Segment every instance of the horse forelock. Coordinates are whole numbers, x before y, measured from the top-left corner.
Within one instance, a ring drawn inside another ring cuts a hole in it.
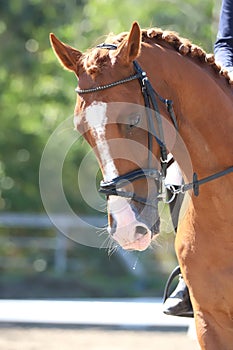
[[[101,72],[102,69],[107,66],[110,62],[109,51],[107,50],[96,47],[88,50],[83,54],[82,58],[82,62],[83,67],[87,73],[88,74],[92,76],[93,76]],[[118,46],[127,36],[128,32],[124,32],[117,35],[110,33],[105,40],[106,43],[116,44]]]
[[[99,48],[89,49],[86,53],[83,54],[82,59],[82,64],[86,72],[90,75],[94,75],[100,72],[101,69],[107,64],[108,58],[108,52],[103,50],[97,49]]]
[[[229,82],[230,78],[227,71],[222,69],[221,66],[215,63],[214,55],[206,53],[202,48],[194,44],[188,39],[179,36],[179,34],[173,31],[163,30],[160,28],[152,28],[148,29],[142,29],[142,43],[148,43],[155,42],[161,45],[164,45],[173,49],[180,53],[181,55],[189,57],[194,59],[196,63],[200,63],[212,66],[214,72],[216,72],[223,75]],[[107,66],[110,61],[109,55],[109,51],[105,49],[97,48],[93,48],[84,53],[82,60],[82,63],[85,70],[90,76],[100,73],[103,67]],[[107,36],[105,43],[108,43],[118,45],[127,40],[128,32],[124,32],[117,35],[112,34],[112,33]]]

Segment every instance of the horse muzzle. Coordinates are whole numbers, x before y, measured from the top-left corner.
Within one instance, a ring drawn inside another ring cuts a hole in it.
[[[99,191],[107,196],[109,219],[109,227],[108,231],[112,236],[113,239],[123,248],[127,250],[145,250],[149,246],[154,235],[158,233],[160,228],[160,222],[158,212],[158,202],[161,196],[161,191],[162,177],[160,172],[156,169],[138,169],[116,178],[108,182],[101,182]],[[144,197],[138,195],[134,189],[130,190],[130,188],[133,182],[142,179],[147,180],[148,194]]]
[[[154,202],[153,207],[145,205],[123,197],[111,195],[108,198],[109,225],[108,232],[116,242],[125,250],[135,250],[142,251],[148,248],[154,236],[159,232],[160,226],[160,222],[158,214],[158,207],[156,207]]]

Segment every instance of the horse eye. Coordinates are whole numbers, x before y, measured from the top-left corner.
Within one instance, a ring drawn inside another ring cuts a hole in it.
[[[139,124],[141,118],[140,115],[137,114],[137,115],[130,116],[129,120],[129,124],[128,125],[129,129],[131,129]]]

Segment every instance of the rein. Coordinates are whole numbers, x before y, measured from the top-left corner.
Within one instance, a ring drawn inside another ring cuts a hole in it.
[[[224,176],[232,172],[233,172],[233,166],[230,167],[224,170],[201,179],[199,181],[196,173],[193,174],[193,182],[187,184],[179,185],[181,186],[176,186],[176,189],[174,189],[174,185],[173,187],[172,185],[170,189],[173,194],[183,193],[183,194],[187,191],[191,189],[193,189],[194,195],[197,196],[199,195],[199,186],[203,184],[207,183]]]
[[[165,179],[168,166],[174,161],[168,161],[167,154],[167,148],[165,143],[161,117],[156,99],[157,98],[166,106],[169,116],[178,132],[178,127],[176,117],[173,108],[173,101],[171,100],[165,99],[154,90],[149,80],[145,71],[143,71],[138,62],[134,61],[135,74],[120,80],[107,84],[87,89],[82,89],[76,88],[75,91],[79,94],[93,93],[111,88],[137,79],[140,84],[146,110],[148,127],[148,169],[138,169],[115,178],[108,182],[102,181],[101,180],[99,192],[105,194],[106,196],[115,195],[127,198],[130,198],[137,202],[152,206],[154,206],[154,204],[146,199],[138,196],[133,192],[126,191],[122,188],[128,183],[143,178],[150,178],[154,180],[158,188],[158,193],[157,200],[162,200],[167,203],[172,202],[166,200],[166,189],[169,188],[173,195],[172,201],[178,193],[184,193],[189,190],[193,189],[194,195],[199,196],[199,186],[205,183],[209,182],[233,172],[233,165],[227,169],[214,174],[199,180],[196,173],[193,174],[193,182],[174,187],[173,185],[165,185]],[[156,141],[160,149],[160,157],[161,171],[152,168],[152,156],[153,138]],[[104,43],[97,46],[104,49],[113,50],[117,49],[117,45]],[[158,134],[156,131],[154,125],[154,120],[155,118],[158,128]]]

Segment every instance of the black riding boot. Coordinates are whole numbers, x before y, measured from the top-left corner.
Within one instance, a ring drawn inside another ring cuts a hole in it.
[[[178,266],[172,273],[168,280],[165,290],[164,298],[163,311],[165,314],[174,316],[187,317],[193,317],[193,310],[189,295],[189,292],[187,287],[180,272],[180,268]],[[169,288],[175,276],[179,275],[179,282],[177,286],[170,296],[168,296],[169,290]]]

